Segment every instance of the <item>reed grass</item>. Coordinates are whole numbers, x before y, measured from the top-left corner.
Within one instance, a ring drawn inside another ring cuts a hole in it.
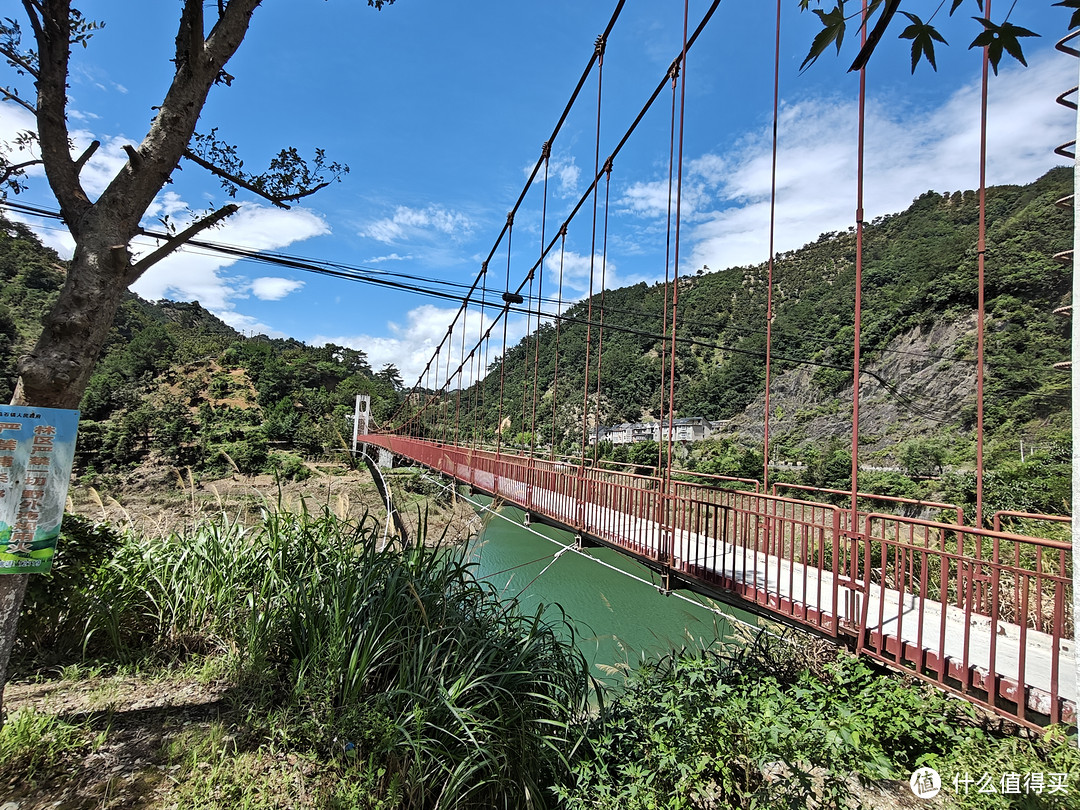
[[[128,533],[114,555],[89,577],[82,599],[86,622],[82,643],[87,652],[120,661],[211,654],[228,658],[248,720],[269,743],[301,746],[337,763],[382,774],[376,791],[399,797],[401,806],[416,808],[543,808],[555,803],[548,787],[561,781],[581,740],[594,685],[583,658],[573,645],[573,629],[556,608],[527,615],[476,578],[460,550],[416,542],[380,550],[381,528],[373,518],[343,519],[327,506],[315,512],[302,503],[294,510],[265,510],[261,524],[249,529],[224,515],[158,538]]]

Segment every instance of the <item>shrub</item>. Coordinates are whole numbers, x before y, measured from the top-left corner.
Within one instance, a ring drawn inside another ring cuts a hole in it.
[[[282,480],[302,481],[306,480],[314,474],[310,468],[306,466],[301,458],[290,453],[284,453],[272,452],[269,457],[269,466]]]
[[[859,659],[844,655],[813,673],[798,659],[799,648],[761,634],[751,645],[672,654],[637,671],[620,694],[592,720],[584,755],[575,763],[572,779],[557,790],[567,808],[674,809],[706,807],[747,808],[857,807],[859,781],[866,779],[907,779],[914,768],[928,763],[938,769],[951,792],[954,773],[1067,772],[1073,789],[1080,769],[1080,756],[1059,731],[1051,731],[1043,743],[995,737],[974,727],[971,706],[904,678],[880,675]],[[1008,803],[981,803],[973,796],[956,796],[964,807],[1006,807]]]
[[[96,570],[106,562],[123,541],[121,535],[107,525],[97,524],[80,516],[64,514],[51,573],[30,576],[22,607],[14,657],[17,667],[32,664],[43,665],[71,656],[79,651],[84,635],[87,610],[87,587]]]

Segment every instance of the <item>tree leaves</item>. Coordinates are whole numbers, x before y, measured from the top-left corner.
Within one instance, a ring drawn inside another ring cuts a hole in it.
[[[271,160],[268,170],[257,175],[247,172],[235,146],[217,138],[217,128],[213,128],[209,134],[194,133],[190,148],[184,152],[184,157],[217,176],[230,197],[235,197],[239,187],[263,197],[279,207],[288,209],[287,203],[311,195],[348,174],[350,170],[347,165],[336,162],[327,163],[324,149],[316,149],[314,159],[309,161],[301,156],[295,147],[284,148]]]
[[[838,54],[842,45],[846,27],[846,21],[844,13],[844,0],[837,0],[837,5],[832,11],[826,12],[821,9],[812,9],[822,22],[823,30],[815,37],[808,54],[800,66],[800,70],[804,70],[815,62],[828,46],[835,42]]]
[[[948,15],[952,16],[959,7],[965,0],[953,0],[953,2]],[[977,4],[980,11],[984,10],[983,9],[983,0],[974,0]]]
[[[924,22],[917,16],[907,12],[901,11],[912,23],[900,33],[900,39],[912,39],[911,60],[911,70],[913,74],[919,61],[924,55],[935,71],[937,70],[934,49],[934,40],[943,44],[948,44],[941,34],[932,26]]]
[[[1080,0],[1062,0],[1054,4],[1054,6],[1070,8],[1074,9],[1073,15],[1071,17],[1067,28],[1072,29],[1080,26]]]
[[[1021,38],[1041,35],[1022,27],[1011,24],[1007,20],[999,25],[983,17],[971,17],[983,26],[983,30],[968,47],[986,47],[996,76],[1002,56],[1007,53],[1022,64],[1027,65],[1020,42]],[[940,8],[925,22],[916,15],[902,10],[910,23],[899,35],[899,39],[912,40],[911,53],[912,74],[923,57],[937,70],[934,42],[949,44],[932,22]],[[844,0],[836,0],[835,8],[827,12],[819,8],[811,9],[820,19],[822,26],[800,68],[801,72],[812,65],[833,42],[839,54],[845,34],[847,19],[844,12]],[[854,71],[864,67],[900,4],[900,0],[890,0],[867,40],[850,69]],[[1080,0],[1061,0],[1053,5],[1074,9],[1069,28],[1080,27]],[[865,25],[885,0],[872,0],[867,9]],[[949,15],[953,15],[966,0],[952,0]],[[805,11],[810,7],[811,0],[800,0],[800,8]],[[981,12],[984,7],[983,0],[973,0]]]
[[[1036,37],[1040,35],[1027,29],[1004,22],[1000,26],[986,19],[978,17],[972,17],[978,22],[982,24],[985,30],[974,39],[969,48],[986,47],[989,60],[996,76],[998,72],[998,66],[1003,54],[1007,53],[1026,67],[1027,63],[1023,55],[1019,39],[1025,37]]]

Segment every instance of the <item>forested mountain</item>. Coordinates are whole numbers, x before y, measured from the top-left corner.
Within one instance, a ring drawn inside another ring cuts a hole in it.
[[[339,346],[309,347],[294,339],[245,338],[196,303],[161,301],[151,304],[130,293],[119,312],[109,341],[83,397],[76,464],[78,474],[114,472],[153,458],[204,473],[277,471],[288,477],[306,474],[300,456],[322,456],[347,444],[356,393],[370,393],[375,420],[385,419],[400,401],[400,380],[394,367],[373,373],[364,352]],[[36,339],[43,316],[63,284],[65,264],[53,250],[43,247],[25,225],[0,220],[0,397],[9,400],[16,380],[15,361]]]
[[[891,466],[913,441],[938,441],[954,467],[970,467],[975,416],[975,313],[977,305],[978,194],[974,191],[931,193],[922,194],[905,212],[868,222],[864,236],[861,414],[863,465]],[[1052,368],[1070,356],[1069,319],[1053,312],[1070,301],[1071,269],[1052,258],[1072,245],[1072,212],[1054,204],[1072,191],[1072,170],[1056,169],[1029,185],[993,187],[987,190],[986,312],[986,435],[990,441],[989,467],[1020,457],[1020,445],[1066,459],[1069,445],[1069,375]],[[777,256],[774,266],[772,436],[775,460],[816,463],[834,447],[849,457],[852,389],[855,235],[851,230],[822,234],[814,243]],[[760,451],[765,365],[767,264],[700,273],[679,281],[675,414],[731,421],[724,437],[743,452]],[[505,372],[494,362],[480,390],[461,397],[463,404],[477,402],[491,441],[503,385],[503,441],[530,439],[534,370],[537,378],[536,443],[572,452],[581,442],[588,301],[571,306],[558,330],[551,322],[507,352]],[[594,298],[588,409],[596,409],[597,370],[600,366],[599,424],[656,419],[666,410],[661,392],[664,286],[641,284],[604,293],[603,358],[597,363],[599,295]]]
[[[154,458],[210,474],[230,471],[303,473],[298,455],[319,455],[344,445],[355,393],[371,393],[375,420],[384,421],[402,398],[395,368],[373,373],[363,352],[335,346],[310,347],[292,339],[244,338],[195,303],[145,302],[131,294],[119,313],[110,341],[85,394],[77,462],[80,473],[114,471]],[[911,478],[866,483],[912,495],[912,480],[952,469],[950,497],[961,501],[970,496],[973,455],[978,194],[966,191],[924,194],[902,213],[877,219],[865,228],[862,337],[861,462],[866,467],[901,467]],[[1053,312],[1070,301],[1071,270],[1052,257],[1071,246],[1071,212],[1054,204],[1071,191],[1071,171],[1057,168],[1031,184],[988,189],[986,421],[988,484],[999,481],[1000,505],[1060,512],[1068,508],[1069,376],[1052,367],[1070,356],[1069,321]],[[848,482],[851,422],[855,235],[850,231],[823,234],[814,242],[775,260],[771,459],[803,466],[795,477],[804,482],[842,486]],[[709,472],[761,476],[767,264],[700,273],[680,280],[675,413],[730,421],[715,440],[681,450],[681,465]],[[458,414],[468,441],[474,406],[487,441],[494,441],[502,386],[503,443],[577,451],[581,442],[588,301],[570,306],[558,328],[550,322],[507,352],[504,372],[497,360],[480,386],[463,393],[458,406],[428,411]],[[604,293],[603,358],[597,363],[599,296],[594,299],[588,425],[601,424],[657,419],[666,411],[661,389],[664,288],[644,283]],[[10,397],[16,358],[34,341],[44,313],[62,283],[64,263],[21,225],[0,221],[0,396]],[[537,382],[535,437],[531,436],[534,374]],[[627,448],[607,448],[613,457],[630,461]]]

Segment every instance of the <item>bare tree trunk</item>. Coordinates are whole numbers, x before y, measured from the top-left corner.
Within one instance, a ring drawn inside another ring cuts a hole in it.
[[[29,574],[13,574],[0,577],[0,685],[7,685],[7,667],[14,644],[20,612],[28,581]],[[3,705],[3,691],[0,687],[0,722],[4,720]]]
[[[64,286],[56,303],[44,321],[42,333],[31,352],[19,360],[19,379],[11,404],[70,409],[77,408],[107,337],[127,285],[126,279],[131,267],[125,239],[104,237],[91,244],[80,245],[71,263]],[[29,574],[0,575],[0,723],[3,717],[3,689],[6,684],[8,665],[17,635],[17,625],[28,581]]]
[[[58,300],[44,320],[42,333],[30,353],[20,358],[18,364],[19,378],[11,404],[70,409],[77,408],[101,350],[107,338],[127,285],[126,277],[130,270],[130,260],[126,245],[129,234],[99,236],[94,234],[95,238],[78,245]]]

